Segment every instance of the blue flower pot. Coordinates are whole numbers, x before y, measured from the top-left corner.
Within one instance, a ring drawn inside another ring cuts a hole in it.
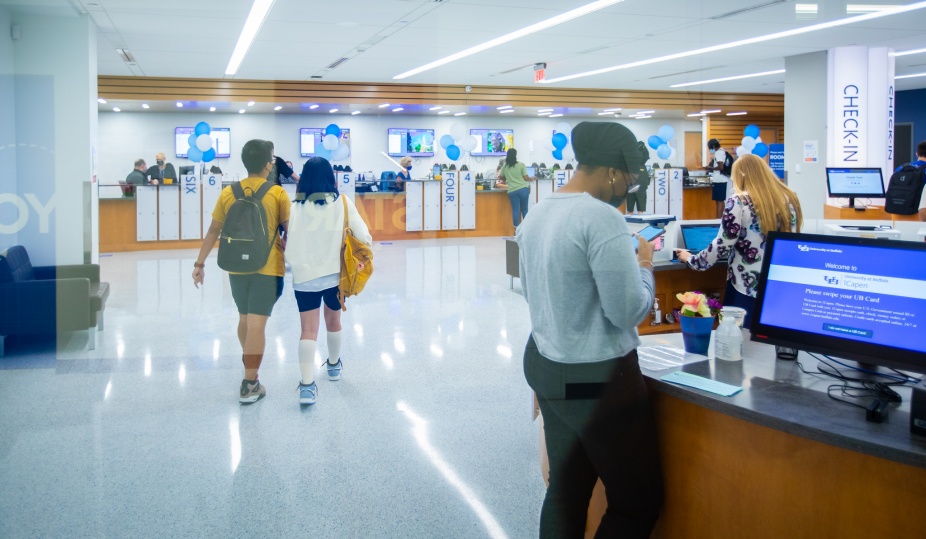
[[[683,336],[685,352],[706,355],[707,354],[710,342],[711,333],[714,323],[714,317],[702,317],[680,316],[680,323]]]

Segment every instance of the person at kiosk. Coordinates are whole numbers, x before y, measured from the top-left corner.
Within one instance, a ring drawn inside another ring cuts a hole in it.
[[[178,178],[176,171],[173,165],[166,161],[166,155],[162,152],[156,153],[156,165],[148,168],[146,174],[150,179],[150,183],[154,185],[163,184],[165,179],[170,179],[172,182]]]
[[[402,192],[405,190],[405,182],[411,179],[410,172],[412,168],[412,158],[407,156],[401,159],[399,163],[402,169],[396,173],[395,187],[395,191]]]
[[[746,312],[743,327],[749,327],[758,286],[758,279],[761,271],[767,232],[774,230],[781,231],[800,232],[803,224],[801,207],[796,193],[780,181],[763,159],[751,154],[740,157],[732,166],[732,178],[735,194],[727,200],[717,236],[705,249],[697,253],[691,253],[682,249],[676,250],[679,261],[696,270],[705,271],[721,260],[728,263],[727,280],[723,305],[745,308]]]
[[[635,180],[645,168],[632,131],[618,123],[582,122],[573,129],[571,138],[578,165],[571,180],[534,208],[516,231],[522,289],[529,308],[532,331],[524,351],[524,375],[537,397],[544,421],[546,447],[549,458],[549,485],[541,512],[540,537],[584,537],[590,497],[598,477],[604,483],[608,506],[595,537],[644,538],[650,535],[661,509],[663,489],[655,420],[637,358],[638,324],[644,320],[654,302],[653,246],[630,232],[623,216],[616,208],[636,187]]]

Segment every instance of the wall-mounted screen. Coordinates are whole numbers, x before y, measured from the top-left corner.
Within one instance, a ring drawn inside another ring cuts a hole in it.
[[[300,128],[300,157],[312,157],[317,156],[316,148],[321,147],[325,132],[325,128]],[[341,128],[340,141],[350,147],[350,130]]]
[[[506,156],[508,149],[514,148],[513,139],[513,130],[509,129],[471,129],[470,134],[477,140],[476,149],[470,154],[474,156]]]
[[[213,142],[212,146],[216,153],[216,158],[230,158],[230,128],[222,128],[212,127],[210,135]],[[189,137],[194,131],[194,127],[175,127],[175,153],[177,158],[187,158],[187,152],[190,147],[189,142]]]
[[[399,157],[405,156],[416,157],[430,157],[434,155],[434,149],[435,137],[433,129],[388,128],[388,155]]]

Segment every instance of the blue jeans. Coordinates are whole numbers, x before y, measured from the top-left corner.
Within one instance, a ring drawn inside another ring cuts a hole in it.
[[[513,222],[515,227],[519,225],[521,220],[527,215],[528,209],[528,203],[530,191],[529,187],[525,187],[514,191],[509,191],[508,194],[512,209]]]

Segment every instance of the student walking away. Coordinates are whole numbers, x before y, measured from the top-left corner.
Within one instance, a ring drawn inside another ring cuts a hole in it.
[[[504,179],[507,189],[512,211],[513,222],[516,229],[527,214],[530,189],[528,182],[534,181],[534,178],[527,175],[525,164],[517,161],[517,151],[512,148],[507,150],[506,158],[499,166],[497,170],[500,179]]]
[[[732,168],[732,179],[735,192],[726,202],[717,236],[704,250],[694,254],[680,248],[677,252],[679,261],[696,270],[705,271],[721,260],[727,263],[727,282],[723,305],[741,307],[747,311],[743,326],[750,327],[763,259],[767,233],[772,230],[792,232],[800,232],[803,223],[800,203],[796,194],[778,178],[762,158],[749,154],[737,159]]]
[[[273,166],[272,143],[264,140],[249,140],[242,149],[242,161],[248,173],[247,178],[223,189],[213,211],[211,224],[204,239],[192,273],[193,281],[196,287],[204,283],[204,262],[221,236],[218,261],[221,268],[228,270],[232,295],[239,313],[237,333],[243,352],[242,358],[245,372],[240,388],[239,401],[246,405],[265,397],[266,389],[259,381],[258,374],[265,348],[265,327],[275,303],[282,293],[284,271],[283,240],[278,233],[278,225],[286,232],[290,213],[290,201],[285,191],[266,179]]]
[[[711,139],[708,143],[708,150],[712,154],[712,158],[705,170],[711,171],[712,194],[712,198],[715,202],[716,208],[716,215],[719,219],[723,212],[725,202],[729,197],[731,184],[730,179],[732,167],[734,161],[732,156],[721,147],[720,142],[716,139]]]
[[[152,185],[163,184],[165,179],[176,180],[178,177],[174,167],[172,164],[166,161],[166,156],[163,152],[156,153],[156,164],[148,169],[146,173]]]
[[[288,240],[285,258],[292,271],[294,292],[300,314],[301,332],[298,350],[301,380],[298,386],[300,404],[312,404],[316,402],[318,389],[314,379],[314,364],[320,321],[319,310],[323,304],[328,354],[325,364],[329,381],[339,380],[343,366],[340,354],[342,341],[341,309],[342,305],[338,295],[341,272],[341,258],[346,214],[346,221],[356,238],[368,246],[373,244],[370,232],[350,198],[340,196],[331,164],[325,158],[314,157],[305,162],[290,215]]]
[[[608,506],[595,537],[648,538],[659,515],[663,494],[662,478],[654,417],[635,351],[640,343],[636,326],[645,319],[654,299],[653,245],[630,233],[623,215],[612,204],[620,205],[645,167],[635,137],[628,128],[616,123],[582,122],[573,129],[571,138],[578,165],[571,180],[533,209],[531,221],[525,220],[516,232],[522,288],[529,310],[532,332],[524,352],[524,375],[537,396],[543,418],[550,470],[549,485],[541,512],[540,538],[584,537],[590,495],[599,477],[605,486]]]
[[[918,214],[920,221],[926,221],[926,190],[923,185],[926,181],[926,140],[918,144],[916,154],[917,160],[897,168],[890,179],[885,197],[885,212],[890,213],[904,215]]]
[[[640,187],[633,193],[628,193],[626,201],[626,213],[629,215],[634,213],[639,214],[645,213],[646,209],[648,188],[651,182],[651,178],[649,172],[644,168],[637,176],[635,183]],[[643,163],[649,159],[649,150],[644,142],[638,140],[638,150]]]

